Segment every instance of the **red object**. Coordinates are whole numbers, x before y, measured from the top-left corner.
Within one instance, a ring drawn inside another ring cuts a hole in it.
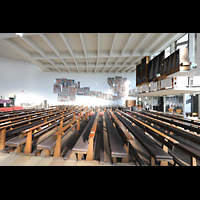
[[[100,112],[99,115],[99,116],[103,115],[104,117],[104,112]],[[92,115],[96,112],[92,111],[94,112],[91,112],[91,116]]]
[[[9,111],[13,111],[13,109],[16,110],[22,110],[23,108],[23,106],[13,106],[9,107],[2,107],[1,106],[0,111],[6,112]]]

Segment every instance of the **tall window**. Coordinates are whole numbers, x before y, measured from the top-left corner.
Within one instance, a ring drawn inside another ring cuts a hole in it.
[[[188,47],[188,42],[189,44],[188,40],[189,36],[188,38],[188,33],[184,35],[179,39],[175,42],[175,46],[176,50],[182,48]]]
[[[165,58],[167,58],[170,54],[171,44],[169,47],[165,49]]]

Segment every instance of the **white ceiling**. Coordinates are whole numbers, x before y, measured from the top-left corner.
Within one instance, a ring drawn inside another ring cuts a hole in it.
[[[43,70],[49,72],[53,71],[64,72],[87,72],[101,73],[116,72],[131,72],[135,70],[136,64],[140,63],[142,58],[145,56],[149,56],[161,51],[168,47],[171,43],[181,37],[185,33],[24,33],[22,38],[13,33],[0,33],[0,56],[14,59],[30,61]]]

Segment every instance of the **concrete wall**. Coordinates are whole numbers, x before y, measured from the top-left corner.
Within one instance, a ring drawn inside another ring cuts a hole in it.
[[[119,76],[126,77],[130,84],[130,89],[135,88],[135,73],[90,73],[70,73],[48,72],[43,71],[33,64],[29,62],[11,59],[0,57],[0,98],[2,95],[4,99],[9,99],[8,96],[10,94],[15,94],[16,96],[15,105],[19,105],[22,103],[31,103],[35,105],[39,105],[43,100],[48,100],[49,105],[70,104],[93,105],[109,105],[116,104],[123,105],[126,99],[137,99],[135,98],[127,97],[117,101],[105,100],[94,97],[76,95],[76,102],[57,102],[57,98],[58,94],[53,93],[53,86],[55,78],[64,78],[73,79],[80,82],[80,87],[90,87],[90,91],[100,91],[104,93],[108,93],[110,87],[107,83],[107,78],[112,77]]]

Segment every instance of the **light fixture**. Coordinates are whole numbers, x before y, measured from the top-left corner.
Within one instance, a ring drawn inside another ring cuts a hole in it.
[[[14,33],[17,35],[21,37],[23,37],[23,33]]]

